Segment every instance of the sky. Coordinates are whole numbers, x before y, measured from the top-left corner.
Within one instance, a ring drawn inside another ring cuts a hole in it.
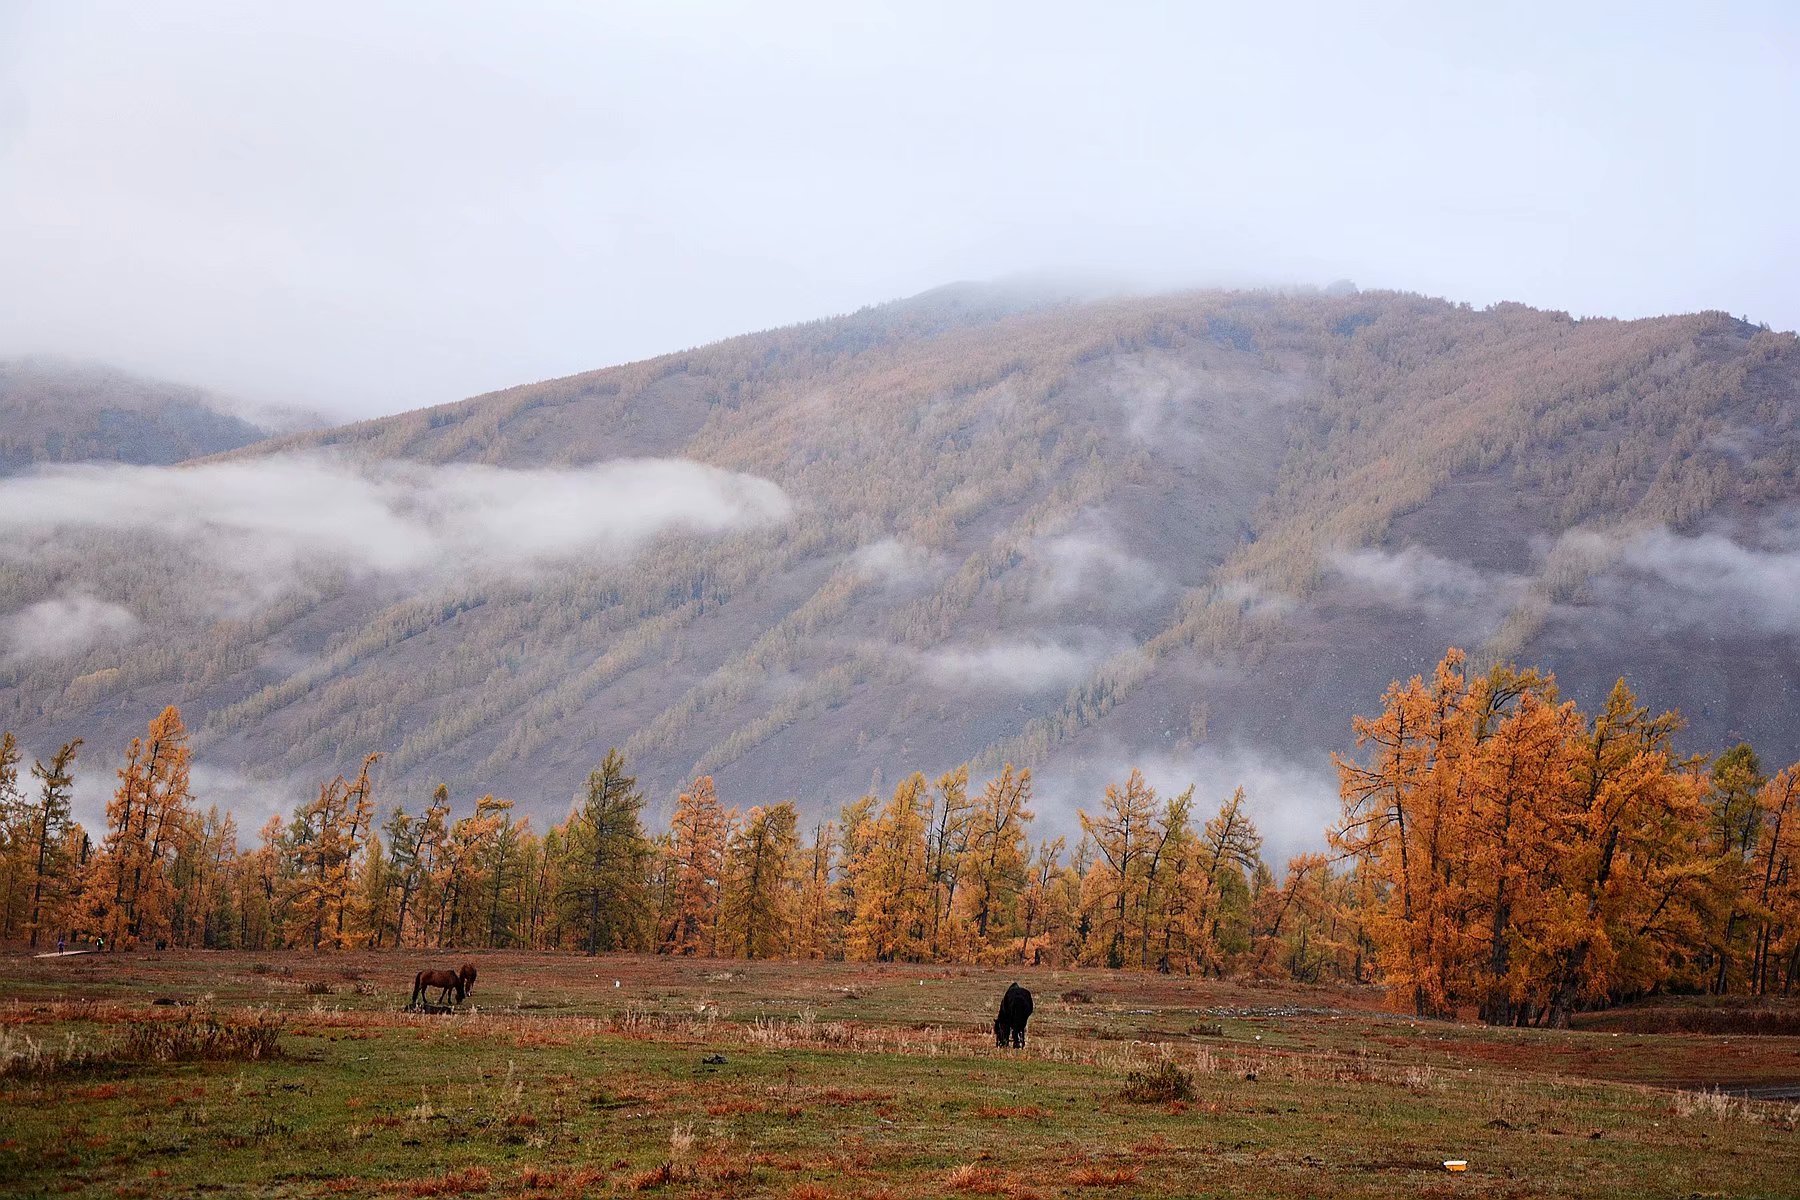
[[[1587,315],[1638,316],[1716,307],[1788,330],[1800,325],[1800,163],[1790,151],[1800,107],[1800,5],[1537,4],[735,3],[284,4],[0,0],[0,354],[45,352],[94,358],[269,404],[300,405],[340,417],[392,412],[841,312],[959,280],[1067,274],[1135,287],[1354,282],[1487,303],[1506,298]]]

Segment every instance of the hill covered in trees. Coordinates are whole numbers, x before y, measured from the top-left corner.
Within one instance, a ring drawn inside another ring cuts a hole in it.
[[[105,367],[50,358],[0,359],[0,476],[38,465],[97,461],[142,464],[168,464],[246,446],[270,436],[271,429],[243,417],[220,398],[194,388],[147,379]]]
[[[1708,751],[1746,739],[1775,763],[1800,758],[1798,620],[1784,590],[1800,571],[1800,350],[1793,339],[1714,312],[1627,322],[1390,294],[1200,293],[1079,301],[960,286],[849,315],[337,429],[284,437],[155,476],[86,470],[0,491],[7,560],[0,578],[0,723],[41,754],[73,736],[120,745],[169,703],[193,726],[196,760],[282,810],[379,750],[383,795],[419,807],[437,783],[556,818],[608,746],[618,745],[658,806],[700,774],[733,806],[797,799],[802,813],[825,812],[916,769],[1033,767],[1041,816],[1068,815],[1129,763],[1197,779],[1209,804],[1242,782],[1271,842],[1315,839],[1338,802],[1327,751],[1348,747],[1353,705],[1464,644],[1478,667],[1502,658],[1543,664],[1584,705],[1597,709],[1620,674],[1690,719],[1679,743]],[[69,612],[81,637],[34,636]]]

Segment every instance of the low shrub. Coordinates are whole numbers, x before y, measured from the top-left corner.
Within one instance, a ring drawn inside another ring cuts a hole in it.
[[[1126,1100],[1137,1103],[1162,1103],[1193,1100],[1195,1096],[1193,1076],[1178,1066],[1171,1058],[1164,1057],[1149,1069],[1129,1071],[1120,1094]]]

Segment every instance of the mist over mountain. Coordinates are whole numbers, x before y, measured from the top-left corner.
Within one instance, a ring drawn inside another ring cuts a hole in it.
[[[1108,297],[1056,289],[960,285],[866,311],[372,421],[257,441],[194,433],[165,409],[142,445],[0,481],[0,721],[33,748],[83,735],[94,775],[163,703],[181,705],[218,797],[284,810],[368,751],[385,751],[381,797],[414,805],[440,780],[464,803],[492,791],[553,819],[606,748],[617,744],[657,798],[708,772],[729,805],[793,798],[819,813],[910,770],[1025,762],[1040,773],[1040,814],[1057,829],[1130,764],[1214,800],[1242,782],[1276,853],[1313,843],[1336,802],[1328,751],[1350,748],[1350,714],[1375,710],[1388,680],[1429,668],[1448,644],[1552,668],[1568,693],[1590,704],[1623,674],[1651,704],[1682,709],[1697,752],[1749,738],[1770,762],[1799,758],[1800,354],[1794,339],[1713,312],[1625,322],[1384,292],[1211,292]],[[41,390],[33,413],[91,411]],[[176,468],[150,464],[230,451]]]
[[[53,357],[0,358],[0,475],[13,474],[35,465],[98,462],[163,465],[242,447],[269,437],[274,431],[320,423],[298,411],[258,411],[201,389],[146,378],[103,365]]]

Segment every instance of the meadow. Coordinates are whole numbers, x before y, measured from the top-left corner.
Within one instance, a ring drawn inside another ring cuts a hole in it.
[[[1753,1020],[1697,1004],[1614,1010],[1574,1030],[1498,1029],[1400,1015],[1379,991],[1209,980],[1128,972],[509,953],[169,953],[0,958],[0,1185],[5,1195],[358,1197],[615,1195],[832,1197],[1475,1196],[1792,1196],[1800,1193],[1800,1103],[1775,1096],[1800,1086],[1800,1036],[1737,1033],[1737,1028],[1794,1029],[1795,1011],[1764,1003]],[[407,1013],[413,970],[468,959],[481,969],[476,989],[456,1013]],[[997,1050],[988,1026],[1002,990],[1017,977],[1038,1002],[1024,1051]]]

